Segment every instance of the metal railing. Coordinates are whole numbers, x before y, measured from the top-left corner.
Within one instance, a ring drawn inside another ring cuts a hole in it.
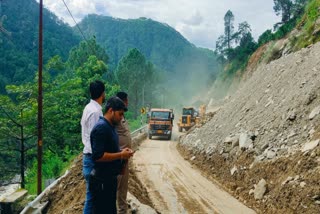
[[[146,133],[148,128],[148,125],[145,125],[136,130],[132,132],[131,133],[131,137],[135,137],[139,134],[142,133]]]

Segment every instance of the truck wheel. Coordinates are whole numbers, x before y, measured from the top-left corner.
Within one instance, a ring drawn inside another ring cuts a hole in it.
[[[182,127],[180,127],[178,128],[179,132],[182,132]]]
[[[169,137],[166,139],[171,140],[171,134],[167,136]]]
[[[152,139],[152,135],[150,133],[148,136],[149,139]]]

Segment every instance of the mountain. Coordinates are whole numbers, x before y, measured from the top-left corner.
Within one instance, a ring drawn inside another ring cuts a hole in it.
[[[0,93],[4,92],[4,88],[6,84],[18,84],[23,82],[32,80],[38,67],[38,45],[39,13],[39,4],[34,0],[17,0],[13,1],[5,0],[0,2],[0,15],[1,19],[0,24],[6,31],[0,31]],[[60,55],[63,59],[67,58],[70,49],[79,43],[80,39],[73,32],[72,28],[60,20],[52,13],[48,10],[44,8],[43,13],[43,49],[44,55],[43,57],[44,63],[50,58],[55,55]]]
[[[210,50],[196,47],[188,41],[179,33],[169,25],[157,22],[147,18],[131,19],[127,20],[97,15],[88,15],[78,24],[88,39],[95,36],[98,43],[106,50],[110,60],[109,69],[114,70],[122,57],[127,54],[129,49],[136,48],[144,54],[148,60],[157,66],[160,70],[164,70],[171,73],[170,80],[173,74],[177,74],[181,81],[187,81],[191,73],[200,73],[204,80],[213,79],[217,72],[216,55]],[[39,4],[34,0],[18,0],[14,1],[1,1],[0,9],[1,25],[6,31],[0,31],[0,93],[3,93],[5,85],[10,84],[19,84],[33,79],[38,66],[38,32]],[[72,28],[63,22],[49,10],[44,9],[43,14],[43,31],[44,39],[43,43],[44,53],[44,64],[50,58],[55,55],[61,56],[63,60],[67,59],[70,49],[78,44],[82,38],[77,27]]]
[[[98,43],[104,48],[105,48],[110,58],[111,67],[114,68],[122,57],[132,48],[136,48],[144,54],[148,60],[149,60],[158,67],[166,71],[182,73],[196,71],[194,70],[200,68],[213,75],[216,71],[217,64],[215,60],[216,57],[212,50],[198,48],[185,39],[181,34],[167,24],[157,22],[148,18],[130,19],[127,20],[98,15],[89,15],[83,19],[79,25],[83,32],[89,37],[94,36],[96,37]]]

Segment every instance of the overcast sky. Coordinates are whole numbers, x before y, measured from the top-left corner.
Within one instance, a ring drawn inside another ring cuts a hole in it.
[[[76,21],[80,22],[82,18],[88,14],[96,14],[109,16],[126,19],[131,18],[147,17],[159,22],[166,23],[177,30],[189,41],[199,47],[214,49],[216,39],[224,33],[224,16],[228,9],[233,12],[235,19],[234,26],[236,31],[240,22],[246,21],[250,24],[254,38],[257,40],[260,35],[267,29],[272,29],[273,25],[281,19],[275,15],[273,8],[273,0],[64,0],[69,8]],[[59,17],[72,26],[76,25],[75,24],[68,12],[62,0],[58,0],[54,1],[44,0],[44,6],[53,12]]]

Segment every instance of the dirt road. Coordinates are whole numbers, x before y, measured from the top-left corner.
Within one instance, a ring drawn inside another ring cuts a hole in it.
[[[142,183],[146,185],[149,195],[157,210],[162,213],[237,213],[241,213],[250,214],[255,212],[242,204],[240,202],[205,178],[185,160],[181,157],[176,149],[176,142],[163,140],[159,139],[146,140],[141,144],[139,149],[134,156],[133,161],[137,176]]]

